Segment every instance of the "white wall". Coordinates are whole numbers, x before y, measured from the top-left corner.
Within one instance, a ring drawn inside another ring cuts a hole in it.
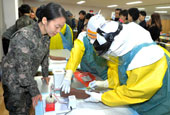
[[[6,28],[8,28],[14,24],[16,20],[17,18],[18,20],[18,0],[3,0],[3,5],[4,17]]]
[[[80,5],[76,5],[62,4],[58,3],[63,6],[65,10],[69,10],[74,15],[77,20],[79,16],[79,14],[78,14],[80,10],[86,10],[84,11],[89,12],[89,10],[94,10],[94,13],[98,12],[101,8],[101,14],[107,19],[109,19],[111,16],[111,12],[115,10],[112,10],[108,8],[104,8],[92,7],[94,8],[90,7],[85,7]],[[39,2],[33,1],[23,0],[23,4],[24,3],[28,4],[33,7],[38,7],[43,4],[47,4],[49,2]]]
[[[5,30],[5,28],[3,16],[3,6],[2,8],[3,5],[2,0],[0,0],[0,36],[2,36],[2,34]],[[0,63],[3,55],[2,44],[2,37],[0,37]]]

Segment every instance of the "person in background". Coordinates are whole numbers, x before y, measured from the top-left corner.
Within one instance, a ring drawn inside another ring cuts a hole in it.
[[[6,55],[8,51],[10,41],[12,34],[14,34],[16,32],[16,28],[15,24],[10,27],[3,33],[2,38],[2,43],[4,55]]]
[[[50,50],[61,49],[67,49],[71,51],[71,50],[73,46],[73,33],[71,27],[67,24],[66,24],[62,27],[61,32],[57,33],[55,36],[51,37],[50,42]]]
[[[122,10],[123,9],[117,8],[115,10],[115,21],[119,21],[120,13]]]
[[[90,13],[87,13],[85,17],[84,26],[83,31],[86,31],[87,30],[87,26],[89,19],[94,15]]]
[[[78,32],[77,33],[77,37],[81,31],[82,33],[83,27],[84,29],[84,24],[86,13],[84,10],[81,10],[79,13],[79,18],[77,28]]]
[[[47,84],[49,83],[48,70],[48,65],[49,48],[50,40],[49,36],[51,37],[55,35],[59,32],[64,25],[66,21],[65,17],[65,11],[62,6],[59,5],[55,3],[48,3],[47,5],[43,5],[37,9],[37,10],[36,14],[38,18],[38,22],[31,25],[23,28],[16,32],[12,37],[10,43],[9,50],[6,56],[3,57],[2,62],[2,82],[4,93],[4,99],[5,105],[10,115],[29,115],[29,110],[32,104],[34,108],[38,102],[38,100],[42,100],[42,97],[39,90],[38,91],[37,82],[33,79],[36,74],[39,66],[41,65],[42,67],[42,73],[43,79]]]
[[[139,25],[143,27],[145,29],[147,29],[146,24],[145,18],[146,16],[146,12],[144,11],[140,11],[139,14],[139,21],[140,21]]]
[[[66,11],[66,14],[68,18],[66,22],[72,29],[73,31],[76,26],[76,23],[75,18],[74,18],[72,13],[70,11]]]
[[[151,16],[151,18],[148,23],[148,31],[150,32],[151,36],[154,41],[160,41],[159,37],[160,35],[161,30],[162,32],[162,28],[161,19],[159,13],[153,13]]]
[[[92,44],[90,44],[90,42],[88,38],[87,33],[86,27],[88,23],[88,21],[91,17],[94,14],[87,13],[86,16],[84,30],[79,34],[78,38],[74,41],[74,45],[72,49],[70,54],[71,54],[66,66],[66,74],[65,74],[63,82],[61,86],[63,92],[68,93],[70,92],[71,79],[79,64],[80,64],[80,67],[81,71],[85,72],[89,72],[93,74],[98,76],[99,77],[103,80],[106,80],[107,78],[107,71],[108,69],[106,59],[105,59],[101,57],[96,55],[95,51]]]
[[[66,24],[67,24],[71,27],[72,26],[71,15],[72,15],[70,11],[66,11],[66,17],[67,15]]]
[[[25,4],[23,4],[23,6],[22,4],[20,8],[19,6],[19,11],[21,12],[22,16],[16,21],[15,26],[16,24],[16,29],[18,30],[22,28],[23,27],[27,26],[34,23],[34,20],[30,18],[31,11],[31,7],[29,5]]]
[[[34,23],[34,21],[29,17],[30,15],[31,9],[29,5],[28,4],[24,4],[22,5],[18,8],[19,14],[19,18],[15,23],[15,24],[10,27],[3,33],[2,37],[3,39],[2,38],[3,46],[4,53],[5,55],[7,54],[10,41],[12,34],[16,33],[15,32],[23,27],[27,26]]]
[[[128,21],[131,22],[136,22],[136,24],[139,17],[139,10],[136,8],[131,8],[129,9],[128,10]]]
[[[86,28],[90,30],[88,34],[89,38],[95,49],[97,54],[105,58],[109,61],[113,62],[114,66],[113,67],[116,73],[111,74],[112,78],[119,78],[116,80],[112,80],[108,82],[107,87],[110,88],[110,84],[115,85],[115,82],[119,82],[119,85],[114,88],[103,93],[89,92],[85,92],[91,96],[84,101],[91,102],[100,102],[100,101],[109,106],[119,106],[128,105],[138,112],[141,115],[169,115],[170,113],[170,78],[170,53],[165,49],[156,44],[152,39],[149,32],[141,27],[141,26],[133,22],[126,24],[122,24],[114,21],[106,22],[101,15],[91,17]],[[89,83],[89,88],[102,87],[96,83],[100,82],[99,81],[93,81]],[[100,81],[104,84],[106,84],[105,81]],[[118,59],[118,61],[114,61],[114,59]]]
[[[31,8],[30,18],[33,19],[36,23],[37,21],[36,16],[33,10]]]
[[[128,11],[127,10],[123,10],[120,12],[120,16],[119,21],[122,23],[126,23],[127,25],[128,21],[127,23],[128,15]]]

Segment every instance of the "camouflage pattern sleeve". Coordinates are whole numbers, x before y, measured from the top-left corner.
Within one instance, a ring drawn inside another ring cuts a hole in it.
[[[13,58],[13,62],[15,63],[15,66],[17,78],[16,78],[20,85],[22,87],[27,89],[31,95],[33,97],[39,94],[40,94],[39,89],[38,91],[37,83],[34,79],[32,67],[32,62],[31,58],[32,54],[30,46],[31,42],[26,38],[26,35],[22,35],[24,34],[22,32],[18,32],[13,38],[11,43],[10,46],[9,52],[11,52],[8,55],[9,58]],[[12,56],[9,56],[10,55]]]
[[[17,31],[16,26],[15,24],[10,27],[3,33],[2,37],[3,37],[10,40],[12,35]]]
[[[44,77],[48,77],[48,73],[49,61],[48,59],[49,55],[49,49],[48,52],[46,56],[44,58],[41,64],[42,70],[42,76]]]
[[[21,29],[22,28],[32,24],[36,22],[28,16],[24,15],[25,16],[21,16],[16,22],[16,26],[17,30]]]

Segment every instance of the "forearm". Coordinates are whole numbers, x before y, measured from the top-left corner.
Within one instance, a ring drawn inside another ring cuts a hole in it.
[[[49,54],[49,50],[48,52],[44,58],[41,64],[42,68],[42,76],[44,77],[48,77],[48,72],[49,62],[48,58]]]

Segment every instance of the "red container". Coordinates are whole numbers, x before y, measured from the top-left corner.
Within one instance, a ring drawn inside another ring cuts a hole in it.
[[[55,111],[55,103],[46,103],[46,109],[45,107],[46,112],[53,111]]]
[[[74,72],[74,77],[79,81],[86,87],[88,87],[89,83],[94,80],[96,80],[96,77],[89,72],[81,72],[78,71]]]

